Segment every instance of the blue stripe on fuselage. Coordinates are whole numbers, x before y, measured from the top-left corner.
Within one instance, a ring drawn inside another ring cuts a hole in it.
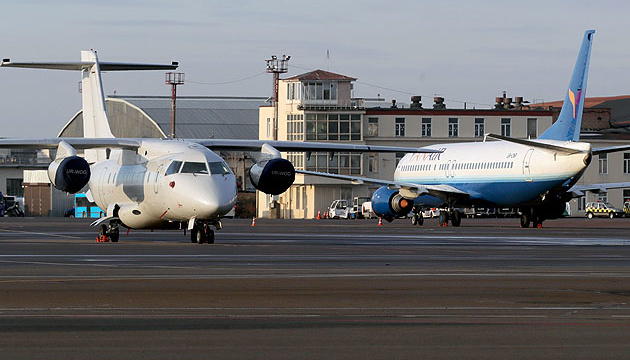
[[[501,206],[518,206],[532,201],[542,194],[551,189],[561,185],[566,182],[566,178],[549,180],[528,182],[523,180],[517,181],[508,181],[470,182],[461,183],[453,182],[447,184],[470,194],[470,198],[463,201],[465,202],[454,204],[458,206],[464,206],[477,204],[481,204]],[[440,206],[444,204],[443,199],[428,195],[423,195],[418,197],[414,200],[414,204],[430,206]]]

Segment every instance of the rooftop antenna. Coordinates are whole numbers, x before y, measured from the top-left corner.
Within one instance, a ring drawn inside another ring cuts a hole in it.
[[[177,85],[184,84],[184,73],[166,72],[166,79],[165,83],[168,85],[171,85],[172,89],[171,115],[171,127],[170,138],[173,139],[175,138],[175,129],[176,107],[176,99]]]
[[[279,74],[288,72],[288,62],[292,56],[282,55],[282,59],[278,59],[277,55],[272,55],[270,59],[266,60],[267,64],[267,73],[273,73],[274,85],[274,92],[273,103],[274,107],[273,130],[273,140],[278,140],[278,100],[279,78]]]

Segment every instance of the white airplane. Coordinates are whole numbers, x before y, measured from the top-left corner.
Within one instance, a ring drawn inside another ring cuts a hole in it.
[[[286,191],[295,179],[295,169],[289,161],[281,158],[280,151],[417,152],[434,153],[438,150],[376,146],[303,142],[216,139],[204,140],[115,138],[110,131],[101,80],[101,71],[142,70],[171,70],[177,68],[177,62],[170,65],[99,62],[96,51],[81,51],[81,62],[61,63],[16,63],[4,58],[1,67],[37,68],[82,71],[82,91],[84,138],[16,139],[0,139],[0,147],[56,149],[56,157],[48,169],[49,178],[57,189],[74,193],[89,185],[88,198],[106,211],[107,215],[91,224],[99,227],[99,234],[109,237],[113,242],[118,242],[120,226],[136,229],[179,229],[190,230],[192,243],[214,243],[214,231],[211,226],[221,230],[221,217],[234,208],[237,192],[235,176],[225,162],[210,149],[234,149],[259,152],[254,156],[256,163],[250,168],[250,177],[256,189],[275,196]],[[77,150],[84,150],[84,157],[79,156]]]
[[[592,149],[589,143],[579,142],[579,138],[594,29],[585,33],[562,109],[557,121],[536,140],[523,140],[489,134],[485,137],[501,140],[466,143],[439,144],[426,147],[440,152],[432,154],[406,154],[400,161],[395,171],[393,181],[302,171],[297,172],[308,174],[382,185],[372,196],[372,209],[378,215],[389,221],[408,214],[415,208],[430,207],[447,208],[448,212],[441,212],[440,223],[447,224],[450,218],[453,226],[459,226],[461,221],[461,208],[473,206],[498,207],[519,207],[521,211],[521,227],[529,227],[530,223],[539,228],[544,220],[558,218],[564,213],[566,203],[575,194],[590,187],[586,186],[573,187],[590,163],[593,155],[630,149],[630,145],[598,149]],[[629,183],[609,185],[599,184],[599,188],[629,187]],[[422,216],[414,215],[412,222],[422,223]]]

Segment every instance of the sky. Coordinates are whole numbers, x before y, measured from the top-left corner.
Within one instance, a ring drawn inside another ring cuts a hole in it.
[[[265,60],[272,55],[291,55],[287,77],[318,69],[322,69],[357,78],[353,97],[378,97],[409,104],[410,95],[422,95],[425,108],[431,106],[434,95],[445,97],[448,108],[489,108],[504,90],[510,97],[521,96],[531,102],[563,100],[584,30],[596,29],[586,96],[630,95],[630,24],[627,20],[630,2],[609,0],[591,1],[439,1],[286,1],[119,0],[101,1],[70,0],[44,1],[23,0],[4,4],[0,16],[0,57],[17,61],[79,61],[81,50],[96,49],[101,61],[152,63],[180,62],[179,72],[185,73],[186,83],[178,87],[178,95],[201,96],[271,96],[273,87],[272,76],[265,72]],[[69,71],[0,68],[0,137],[54,137],[82,106],[78,88],[80,73]],[[170,95],[170,87],[164,84],[164,71],[104,73],[103,80],[105,93],[123,95]]]

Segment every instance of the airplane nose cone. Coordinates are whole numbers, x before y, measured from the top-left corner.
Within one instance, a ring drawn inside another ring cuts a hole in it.
[[[202,193],[198,195],[198,209],[200,213],[200,217],[210,218],[224,215],[233,209],[236,199],[237,192],[236,191],[235,182],[228,179],[213,179],[213,181],[206,187]]]

